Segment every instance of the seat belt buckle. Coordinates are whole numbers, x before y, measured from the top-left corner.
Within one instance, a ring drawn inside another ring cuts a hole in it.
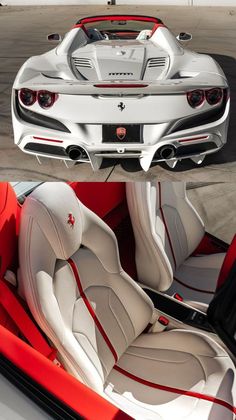
[[[48,359],[52,361],[54,365],[58,366],[58,367],[62,368],[62,365],[57,358],[57,350],[53,348],[51,352],[48,357]]]
[[[158,315],[155,321],[152,325],[150,329],[149,328],[149,333],[155,333],[162,332],[168,327],[169,323],[169,319],[164,316],[159,313],[161,312],[156,311],[156,315]]]
[[[181,302],[183,302],[184,299],[183,298],[180,294],[176,293],[172,296],[175,298],[175,299]]]
[[[168,319],[164,316],[161,315],[158,319],[158,322],[165,327],[167,327],[169,324],[169,319]]]
[[[58,367],[62,368],[62,366],[58,359],[56,357],[53,361],[53,365],[54,364]]]

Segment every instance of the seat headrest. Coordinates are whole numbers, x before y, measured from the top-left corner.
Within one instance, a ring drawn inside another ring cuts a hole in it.
[[[2,278],[5,274],[6,270],[16,265],[17,253],[17,215],[18,217],[17,199],[14,191],[10,184],[6,182],[0,182],[0,277]]]
[[[48,182],[41,185],[33,191],[33,192],[26,200],[23,208],[24,214],[37,223],[38,226],[44,234],[58,259],[66,260],[70,257],[77,251],[81,244],[82,232],[82,212],[80,204],[74,192],[70,186],[62,182]]]

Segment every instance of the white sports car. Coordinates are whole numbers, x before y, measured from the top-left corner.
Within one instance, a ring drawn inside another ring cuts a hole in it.
[[[180,33],[177,39],[161,21],[155,17],[108,15],[83,18],[70,30],[62,41],[59,34],[48,35],[49,40],[61,42],[56,48],[40,56],[34,56],[27,60],[18,73],[13,87],[12,104],[12,113],[15,143],[26,153],[65,160],[91,163],[94,170],[99,169],[103,158],[138,158],[143,169],[148,170],[152,162],[164,161],[173,168],[180,159],[190,158],[199,165],[206,155],[218,151],[226,142],[230,107],[229,90],[227,80],[221,68],[210,56],[196,53],[182,48],[182,42],[191,40],[191,34]]]

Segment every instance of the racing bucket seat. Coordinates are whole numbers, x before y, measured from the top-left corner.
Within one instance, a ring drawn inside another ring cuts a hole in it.
[[[139,282],[158,291],[167,291],[171,296],[176,292],[183,296],[186,300],[202,302],[208,304],[212,299],[216,289],[218,277],[226,254],[227,247],[212,249],[214,253],[202,254],[199,246],[205,238],[205,228],[202,220],[188,199],[186,193],[186,187],[184,182],[137,182],[126,184],[127,200],[136,243],[136,263]]]
[[[171,419],[180,420],[184,418],[194,420],[230,420],[235,419],[235,368],[230,358],[220,345],[205,334],[178,329],[159,332],[147,332],[151,323],[155,322],[155,312],[152,302],[140,287],[123,270],[120,264],[117,242],[114,234],[108,226],[78,200],[73,190],[66,183],[42,183],[26,200],[22,209],[19,244],[19,258],[20,262],[19,279],[21,290],[37,323],[58,350],[60,359],[66,370],[136,419]]]

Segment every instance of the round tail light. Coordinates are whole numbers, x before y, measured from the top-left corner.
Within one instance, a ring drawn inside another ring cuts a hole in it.
[[[41,90],[43,91],[39,91],[37,95],[37,99],[40,106],[41,107],[45,109],[52,107],[56,100],[57,96],[56,94],[45,90],[46,91]]]
[[[194,108],[196,108],[203,104],[203,103],[205,99],[205,94],[204,90],[199,89],[187,93],[187,97],[189,105]]]
[[[36,101],[36,92],[29,89],[23,88],[19,90],[19,96],[22,103],[26,106],[32,106]]]
[[[206,92],[206,96],[207,102],[211,105],[215,105],[219,103],[220,103],[223,98],[223,90],[220,88],[214,88],[207,91]]]

